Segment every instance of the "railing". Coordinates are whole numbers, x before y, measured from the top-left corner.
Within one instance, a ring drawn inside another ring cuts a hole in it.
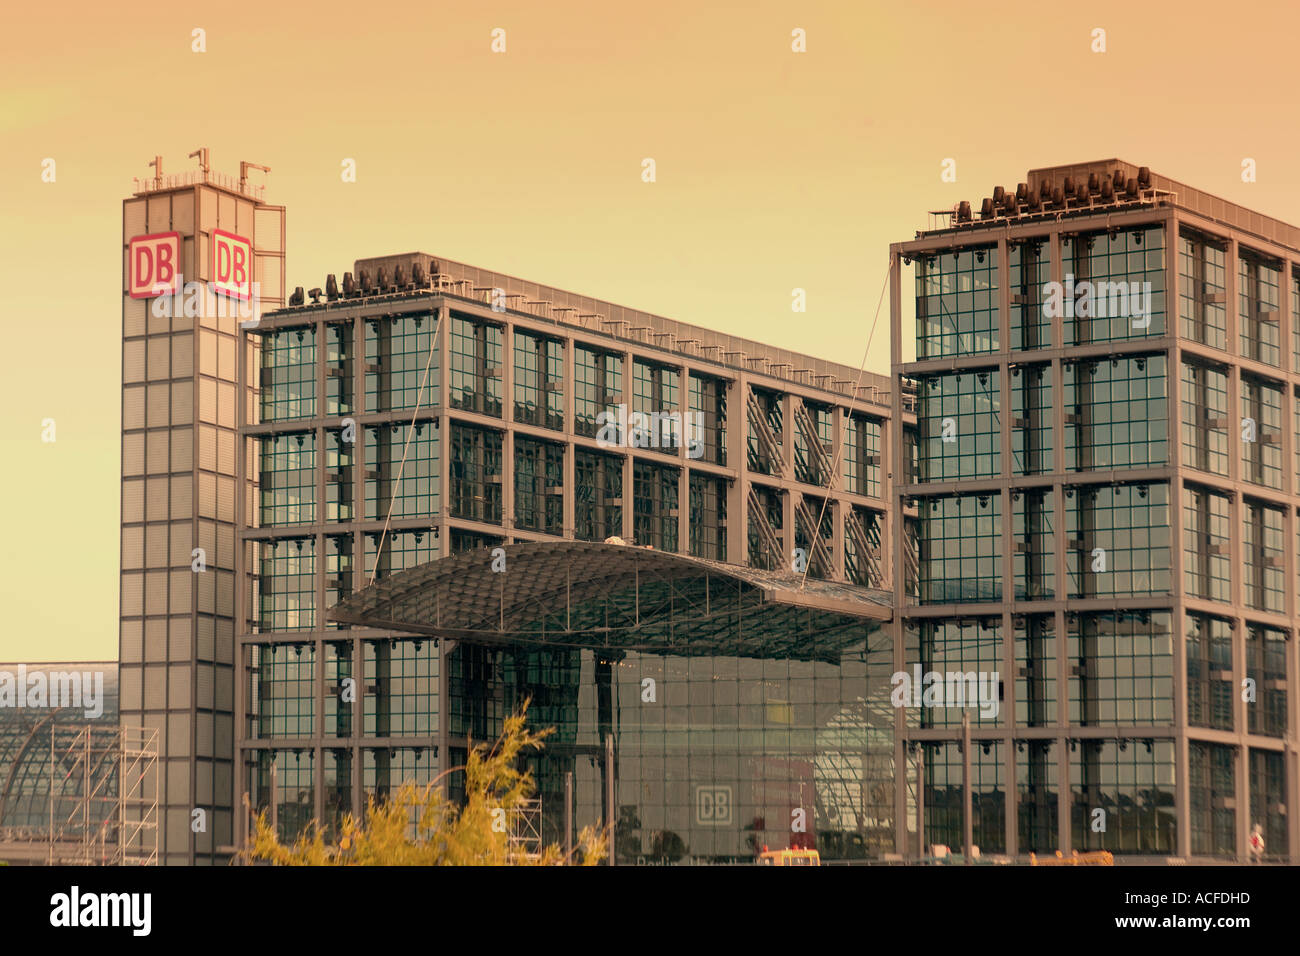
[[[199,170],[193,170],[183,173],[171,174],[150,178],[133,177],[133,195],[139,195],[203,184],[213,185],[226,190],[240,194],[259,202],[263,201],[265,187],[252,185],[228,174]]]

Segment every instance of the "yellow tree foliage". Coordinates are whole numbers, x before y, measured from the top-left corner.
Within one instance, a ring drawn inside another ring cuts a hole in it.
[[[526,728],[527,700],[520,710],[506,719],[503,734],[490,749],[484,743],[471,747],[465,766],[451,768],[423,787],[405,781],[387,800],[369,799],[364,821],[345,815],[337,843],[328,841],[318,821],[313,820],[290,846],[281,843],[264,810],[256,819],[254,832],[242,855],[246,862],[264,861],[282,866],[386,865],[395,866],[468,865],[596,865],[606,856],[607,840],[603,831],[588,827],[582,830],[569,860],[559,845],[544,846],[539,854],[528,855],[522,848],[510,846],[507,832],[511,815],[529,799],[536,788],[531,773],[519,770],[520,756],[528,750],[541,749],[554,727],[535,733]],[[464,772],[466,802],[462,807],[447,798],[442,781],[451,773]]]

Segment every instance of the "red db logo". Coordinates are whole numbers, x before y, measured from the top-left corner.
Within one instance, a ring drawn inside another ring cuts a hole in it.
[[[146,298],[175,293],[180,290],[179,257],[181,237],[176,231],[133,237],[129,242],[129,295],[133,298]]]
[[[219,230],[213,230],[211,237],[211,265],[210,282],[212,291],[242,301],[250,300],[252,277],[252,253],[250,241],[235,234]]]

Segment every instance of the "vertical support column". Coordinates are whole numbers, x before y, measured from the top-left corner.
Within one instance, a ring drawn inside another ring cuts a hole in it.
[[[242,427],[248,422],[246,383],[250,382],[247,345],[249,336],[237,323],[236,340],[236,398],[234,531],[233,580],[234,584],[232,640],[233,644],[233,743],[232,778],[233,786],[232,837],[235,847],[242,848],[246,843],[248,816],[243,807],[242,795],[246,786],[243,755],[246,726],[244,715],[243,646],[240,640],[245,631],[247,596],[246,591],[246,543],[239,530],[248,527],[246,477],[247,441]],[[194,338],[196,345],[199,337],[196,331]],[[129,791],[123,786],[123,796]]]
[[[1234,748],[1235,806],[1235,826],[1237,857],[1239,863],[1249,863],[1248,843],[1251,826],[1251,802],[1250,795],[1251,783],[1249,769],[1249,748],[1244,742]]]
[[[828,507],[832,525],[832,573],[834,580],[846,581],[844,514],[850,506],[842,497],[834,495],[831,490],[838,486],[842,492],[847,491],[843,479],[844,459],[847,452],[845,445],[846,425],[848,421],[847,410],[836,404],[831,411],[831,451],[830,456],[833,468],[838,461],[840,473],[830,477],[828,493]]]
[[[727,439],[728,461],[736,473],[736,479],[729,484],[727,508],[727,551],[729,562],[749,565],[748,544],[748,498],[751,484],[748,469],[748,411],[747,402],[749,391],[747,377],[741,372],[736,378],[729,381],[727,388]]]
[[[1250,812],[1247,797],[1247,748],[1244,743],[1249,730],[1249,717],[1248,708],[1255,705],[1246,703],[1242,698],[1241,683],[1248,673],[1246,646],[1248,627],[1243,617],[1235,616],[1233,626],[1232,656],[1233,684],[1233,725],[1238,741],[1234,746],[1234,796],[1236,801],[1234,816],[1237,856],[1238,862],[1246,862],[1246,838],[1249,831],[1248,817]]]
[[[1227,378],[1227,417],[1229,421],[1229,459],[1227,463],[1232,489],[1229,510],[1232,531],[1229,540],[1229,567],[1233,569],[1228,600],[1235,612],[1232,622],[1232,673],[1235,687],[1245,674],[1245,624],[1240,613],[1244,606],[1245,587],[1244,560],[1245,500],[1242,496],[1242,371],[1237,359],[1242,353],[1238,331],[1240,324],[1238,274],[1240,252],[1235,235],[1229,235],[1223,266],[1226,301],[1223,306],[1226,352],[1235,359],[1230,363]],[[1178,773],[1177,800],[1179,856],[1191,856],[1191,810],[1187,794],[1191,779],[1191,754],[1186,731],[1181,732],[1178,743]],[[1242,695],[1235,693],[1232,697],[1232,726],[1241,740],[1248,722]],[[1238,834],[1238,853],[1242,852],[1242,806],[1239,802],[1234,811],[1235,830]],[[1240,767],[1234,765],[1235,790],[1240,794]],[[1236,751],[1240,763],[1240,746]]]
[[[623,434],[625,453],[623,459],[623,491],[624,503],[622,511],[623,523],[623,539],[630,544],[640,545],[643,543],[635,540],[635,524],[634,520],[635,500],[633,451],[629,434]],[[627,417],[630,422],[634,403],[631,400],[635,392],[634,373],[634,360],[631,352],[625,350],[621,356],[623,368],[621,402],[627,410]]]
[[[1056,723],[1059,729],[1055,757],[1057,771],[1058,849],[1068,854],[1074,845],[1071,830],[1071,778],[1069,711],[1070,647],[1066,610],[1069,590],[1068,568],[1066,560],[1067,526],[1067,509],[1075,502],[1066,498],[1064,478],[1057,477],[1052,484],[1055,507],[1055,532],[1053,536],[1053,552],[1056,606],[1053,616],[1056,653],[1057,708]],[[1059,354],[1052,361],[1052,421],[1054,470],[1059,477],[1066,472],[1065,451],[1065,366],[1060,356],[1066,347],[1063,310],[1057,310],[1051,318],[1050,341]],[[1063,284],[1065,271],[1062,259],[1061,226],[1057,225],[1051,229],[1048,242],[1050,281]]]
[[[443,773],[453,765],[449,751],[451,714],[449,691],[450,679],[450,657],[456,643],[445,638],[438,638],[439,658],[438,687],[438,719],[436,740],[438,773]],[[358,774],[361,768],[358,763]]]
[[[313,476],[314,482],[314,503],[311,523],[319,530],[312,536],[316,555],[313,579],[316,612],[313,631],[313,732],[318,742],[324,735],[324,682],[325,650],[323,638],[326,626],[326,580],[328,557],[323,529],[326,519],[325,475],[327,456],[326,431],[322,423],[327,414],[327,382],[326,369],[328,352],[325,323],[322,316],[313,322],[316,396],[314,417],[317,423],[312,430],[315,446]],[[313,748],[313,813],[316,820],[324,820],[324,776],[323,749],[319,744]]]
[[[1234,485],[1231,508],[1230,566],[1233,570],[1230,592],[1231,602],[1236,612],[1233,625],[1232,662],[1234,677],[1233,712],[1234,729],[1240,742],[1248,732],[1249,722],[1247,705],[1238,689],[1247,674],[1247,658],[1246,653],[1247,625],[1240,613],[1246,606],[1244,563],[1254,557],[1245,553],[1244,528],[1249,519],[1246,501],[1241,491],[1242,471],[1242,409],[1240,405],[1240,367],[1235,363],[1230,366],[1228,403],[1229,411],[1229,469]],[[1243,821],[1249,814],[1249,806],[1242,806],[1245,748],[1239,742],[1234,751],[1234,790],[1237,801],[1234,813],[1238,860],[1244,860],[1245,847],[1244,838],[1249,829]],[[1235,238],[1230,244],[1231,267],[1228,271],[1229,295],[1229,351],[1236,355],[1238,343],[1235,320],[1237,304],[1236,276],[1237,262],[1237,248]]]
[[[451,363],[449,359],[450,327],[451,317],[449,308],[445,299],[440,299],[437,307],[439,316],[437,327],[437,348],[439,367],[438,415],[439,443],[438,468],[439,510],[436,523],[439,539],[438,553],[441,558],[450,555],[450,535],[448,521],[450,502],[450,461],[452,452],[451,428],[449,415],[450,377]],[[444,659],[439,664],[446,664]]]
[[[350,318],[351,332],[351,375],[352,410],[348,417],[357,422],[359,414],[375,411],[366,407],[365,378],[365,320],[358,315]],[[353,521],[365,520],[365,430],[359,423],[354,426],[353,433],[351,489]],[[354,572],[350,584],[351,590],[356,591],[366,580],[363,536],[352,536],[352,552]]]
[[[437,553],[441,558],[450,555],[450,534],[448,516],[450,508],[450,463],[452,452],[450,415],[450,326],[452,319],[447,299],[436,300],[439,319],[437,325],[437,359],[439,365],[438,414],[437,424],[439,431],[438,477],[439,503],[436,523],[439,539]],[[436,737],[438,768],[441,773],[451,766],[449,748],[450,707],[448,690],[451,654],[456,644],[446,638],[438,638],[438,688],[437,692],[438,724]],[[361,779],[364,772],[363,753],[358,745],[353,770],[355,779],[354,790],[358,809],[364,807]],[[364,661],[361,642],[356,641],[354,669],[359,686],[364,684]],[[353,737],[361,737],[360,715],[354,712]]]
[[[513,346],[514,330],[513,322],[505,321],[502,325],[502,357],[500,371],[502,402],[502,449],[501,488],[502,511],[501,522],[506,544],[513,540],[515,508],[515,463],[514,392],[513,384],[514,358]]]
[[[562,509],[562,534],[569,540],[575,537],[576,516],[575,499],[577,491],[574,434],[575,383],[574,372],[574,339],[569,336],[562,339],[563,356],[562,361],[562,407],[564,450],[562,482],[564,490]]]
[[[1278,304],[1279,347],[1280,352],[1279,361],[1279,369],[1300,372],[1296,365],[1292,339],[1293,331],[1296,327],[1297,317],[1291,308],[1291,286],[1294,261],[1283,256],[1279,275]]]
[[[362,695],[354,691],[350,720],[349,751],[351,758],[351,779],[350,784],[352,812],[358,819],[362,818],[365,808],[362,783],[363,765],[363,752],[361,746],[363,715]],[[350,675],[354,681],[354,689],[364,689],[364,668],[363,641],[358,637],[354,637],[349,640],[351,651],[351,662]],[[443,699],[440,691],[439,702]]]
[[[795,528],[797,512],[797,493],[790,488],[795,478],[793,449],[794,441],[794,425],[795,403],[801,400],[789,391],[782,391],[780,400],[782,409],[782,464],[784,492],[782,496],[782,505],[783,509],[781,534],[783,551],[779,568],[790,569],[796,539]],[[817,529],[808,529],[814,535]]]
[[[690,406],[689,392],[690,388],[690,371],[685,365],[677,366],[679,381],[677,409],[681,428],[678,445],[678,457],[680,466],[678,489],[678,553],[690,554],[690,500],[688,442],[691,436],[689,424]]]
[[[888,529],[893,570],[894,620],[888,625],[892,638],[893,671],[898,672],[904,669],[904,634],[908,597],[907,593],[904,552],[904,492],[907,482],[903,435],[904,430],[901,289],[901,255],[897,246],[892,246],[889,267],[890,303],[891,415],[881,439],[882,453],[887,455],[886,482],[883,493],[891,513]],[[918,759],[916,780],[918,828],[915,854],[909,841],[907,786],[909,775],[909,757],[904,708],[894,708],[895,826],[897,851],[907,859],[924,855],[924,837],[921,821],[924,782],[923,757]]]
[[[1292,695],[1288,695],[1287,735],[1284,740],[1283,792],[1285,801],[1289,862],[1293,864],[1300,862],[1300,822],[1296,819],[1295,810],[1300,800],[1300,762],[1297,758],[1297,741],[1300,737],[1300,716]],[[1286,650],[1286,671],[1289,688],[1295,688],[1300,674],[1300,650],[1295,632],[1293,629]]]
[[[1241,384],[1240,367],[1235,358],[1240,356],[1238,330],[1240,320],[1238,314],[1239,297],[1238,274],[1239,247],[1236,238],[1232,236],[1227,244],[1225,271],[1226,301],[1225,306],[1226,340],[1227,354],[1234,357],[1229,366],[1228,397],[1229,431],[1229,477],[1234,484],[1242,480],[1241,416],[1240,388]],[[1240,605],[1240,592],[1234,583],[1233,603]],[[1233,535],[1234,542],[1240,538],[1240,533]],[[1234,568],[1241,565],[1234,563]]]
[[[1182,476],[1182,405],[1181,401],[1182,359],[1178,294],[1179,286],[1179,246],[1180,220],[1174,211],[1164,223],[1166,255],[1165,277],[1166,295],[1165,336],[1170,344],[1166,354],[1166,400],[1168,423],[1167,438],[1169,478],[1170,584],[1174,602],[1170,615],[1172,633],[1174,757],[1175,761],[1175,785],[1176,855],[1186,857],[1190,849],[1190,805],[1187,794],[1190,777],[1187,708],[1188,696],[1184,586],[1182,570],[1183,559],[1184,487]]]
[[[1004,482],[1000,490],[1002,567],[1002,613],[1000,619],[1000,633],[1002,637],[1002,657],[999,665],[1004,679],[1004,705],[1010,704],[1011,712],[1004,715],[1001,759],[1007,794],[1004,824],[1004,844],[1009,855],[1014,856],[1018,849],[1018,793],[1015,784],[1014,711],[1015,655],[1012,604],[1016,600],[1013,537],[1014,508],[1013,491],[1015,472],[1013,452],[1010,380],[1010,289],[1009,242],[1005,236],[997,241],[998,273],[998,319],[999,335],[997,357],[999,415],[999,453],[1001,464],[999,476]]]

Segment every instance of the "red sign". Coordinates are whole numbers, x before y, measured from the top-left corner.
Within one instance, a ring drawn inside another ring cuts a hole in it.
[[[179,262],[181,237],[177,231],[133,237],[129,244],[129,278],[128,291],[131,298],[146,298],[175,293],[180,290]]]
[[[250,240],[235,234],[217,229],[211,235],[211,260],[210,283],[212,291],[245,302],[251,298],[252,280],[252,252]]]

